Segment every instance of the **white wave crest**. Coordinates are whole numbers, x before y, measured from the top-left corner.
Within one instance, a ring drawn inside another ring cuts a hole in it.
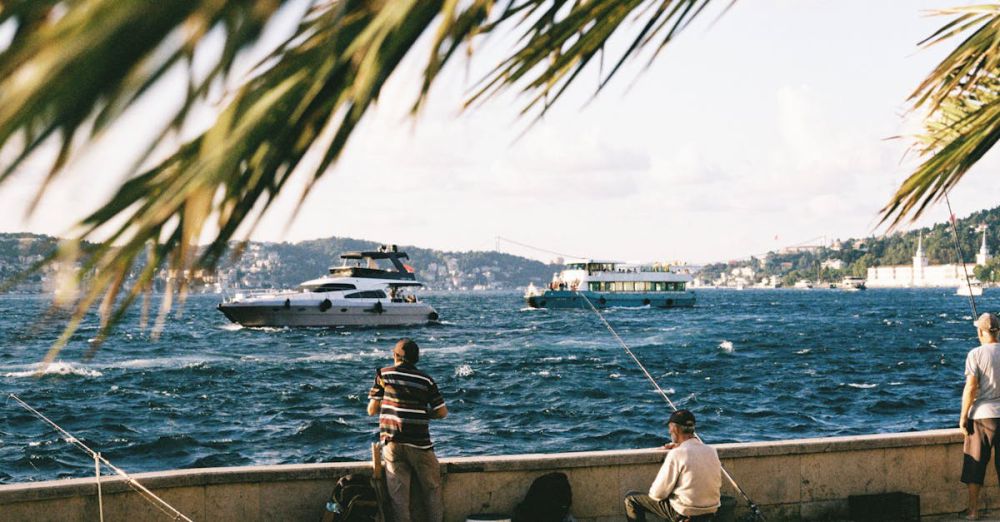
[[[794,352],[797,354],[802,355],[807,354],[811,352],[811,349],[807,348]]]
[[[41,364],[32,365],[31,369],[23,371],[4,373],[4,377],[14,378],[33,377],[37,375],[45,376],[56,375],[66,376],[67,375],[73,375],[85,377],[101,377],[103,374],[99,371],[69,363],[59,362],[55,362],[47,365]]]
[[[220,327],[220,329],[227,331],[236,331],[244,329],[243,325],[235,323],[229,323]]]
[[[869,389],[874,388],[878,386],[878,384],[866,383],[848,383],[848,386],[851,387],[861,389]]]
[[[722,351],[728,353],[734,352],[734,346],[732,342],[727,340],[723,340],[717,347]]]
[[[459,377],[467,377],[471,376],[475,373],[471,366],[467,364],[463,364],[455,368],[454,376]]]

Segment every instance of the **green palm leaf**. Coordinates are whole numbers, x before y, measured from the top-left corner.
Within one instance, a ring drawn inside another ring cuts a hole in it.
[[[183,300],[191,271],[214,268],[238,234],[246,236],[293,175],[306,176],[313,184],[337,161],[357,126],[401,62],[425,33],[434,35],[421,86],[415,94],[414,111],[418,110],[431,86],[462,45],[494,32],[511,31],[522,36],[516,47],[473,91],[466,103],[484,103],[503,91],[514,89],[528,96],[521,112],[542,116],[617,35],[624,34],[632,42],[599,81],[597,92],[628,62],[650,48],[650,59],[708,6],[710,0],[312,0],[293,35],[257,66],[249,79],[231,78],[238,53],[256,43],[266,22],[292,0],[107,0],[19,1],[0,3],[0,22],[16,23],[17,31],[0,57],[0,149],[11,152],[15,159],[0,170],[0,183],[47,144],[57,144],[62,152],[52,163],[48,178],[59,175],[78,142],[95,139],[176,66],[187,71],[189,85],[185,102],[148,145],[138,164],[148,162],[149,154],[185,125],[193,106],[205,99],[213,85],[236,83],[214,123],[154,167],[138,172],[84,219],[72,245],[102,237],[95,247],[85,252],[75,281],[82,287],[69,324],[46,358],[54,359],[91,308],[101,312],[101,339],[140,295],[147,295],[159,270],[168,270],[178,286],[167,290],[156,322],[162,324],[176,290]],[[224,35],[223,49],[207,74],[195,75],[191,65],[199,45],[214,30]],[[316,151],[322,161],[308,169],[301,161],[309,151]],[[195,246],[211,222],[215,226],[206,247]],[[52,254],[51,260],[70,257],[75,248]]]
[[[941,199],[1000,139],[1000,5],[993,4],[945,10],[940,13],[956,17],[921,44],[932,45],[967,34],[964,40],[936,67],[911,96],[915,109],[927,111],[923,133],[916,137],[916,151],[924,160],[917,169],[900,187],[881,211],[883,222],[895,227],[907,219],[916,219],[931,204]]]

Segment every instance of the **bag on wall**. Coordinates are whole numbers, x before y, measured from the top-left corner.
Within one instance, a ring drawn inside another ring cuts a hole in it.
[[[516,506],[513,516],[513,522],[562,522],[569,513],[572,500],[572,496],[570,484],[566,475],[560,472],[554,472],[539,477],[533,481],[523,501]]]
[[[349,474],[339,478],[334,487],[323,518],[323,522],[375,522],[379,513],[375,490],[372,485],[372,477],[362,474]]]

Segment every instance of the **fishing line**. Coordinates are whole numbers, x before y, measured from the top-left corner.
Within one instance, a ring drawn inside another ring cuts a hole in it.
[[[48,424],[65,437],[64,440],[94,457],[97,476],[99,503],[101,507],[101,517],[103,521],[103,502],[100,491],[100,464],[102,463],[118,475],[125,479],[125,483],[139,494],[143,499],[157,507],[160,511],[173,520],[180,520],[189,522],[193,521],[134,479],[121,469],[114,465],[99,453],[93,450],[82,442],[76,437],[58,425],[34,408],[29,405],[11,392],[7,397],[14,400],[23,408]]]
[[[964,255],[958,237],[955,214],[953,213],[947,191],[945,194],[945,199],[949,213],[950,221],[953,233],[953,238],[955,243],[956,253],[958,257],[958,264],[962,266],[964,273],[968,291],[970,304],[973,314],[973,320],[977,320],[978,314],[975,300],[973,294],[967,267],[964,261]]]
[[[673,411],[679,410],[674,403],[629,347],[600,312],[593,304],[586,295],[578,291],[577,294],[581,296],[624,350],[629,355],[642,371],[660,395],[667,403]],[[762,521],[766,520],[758,506],[738,484],[726,469],[722,466],[722,472],[725,477],[738,492],[742,496],[755,519]],[[700,441],[704,442],[696,432],[694,435]]]

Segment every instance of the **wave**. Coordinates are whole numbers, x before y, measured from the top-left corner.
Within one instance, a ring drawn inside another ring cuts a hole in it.
[[[475,373],[471,366],[467,364],[463,364],[455,368],[454,375],[457,377],[470,377]]]
[[[66,376],[71,375],[94,378],[103,376],[102,372],[82,366],[70,363],[58,362],[46,364],[43,363],[32,365],[31,369],[15,372],[11,372],[4,374],[5,377],[14,378],[19,378],[41,376]]]
[[[847,386],[860,389],[870,389],[874,388],[878,386],[878,384],[872,383],[848,383]]]
[[[734,353],[734,346],[732,342],[727,340],[723,340],[718,346],[718,349],[723,352],[728,353]]]

